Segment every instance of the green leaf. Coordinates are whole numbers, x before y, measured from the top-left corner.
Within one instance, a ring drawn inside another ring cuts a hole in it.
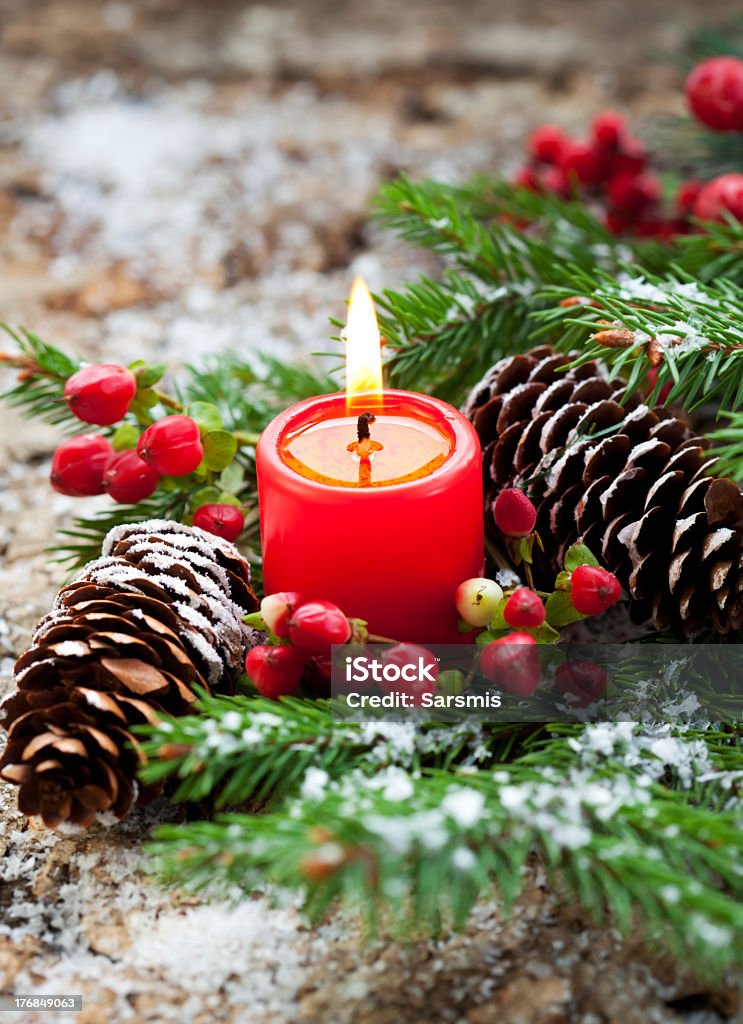
[[[561,591],[569,591],[571,586],[571,572],[565,571],[561,571],[557,576],[555,582],[555,589]]]
[[[158,363],[154,364],[145,364],[138,367],[135,371],[135,377],[137,381],[138,388],[150,388],[160,381],[167,371],[167,365],[163,363]]]
[[[489,625],[489,630],[497,631],[510,628],[507,623],[504,617],[504,610],[508,600],[505,596],[497,605],[494,616]]]
[[[153,418],[150,412],[158,403],[158,399],[155,393],[149,388],[142,388],[137,391],[129,407],[129,412],[135,416],[140,423],[149,424],[153,422]]]
[[[208,486],[199,489],[191,494],[188,503],[188,510],[192,513],[205,504],[219,503],[220,499],[220,492],[218,488],[213,486]]]
[[[218,503],[232,506],[239,509],[243,510],[244,504],[236,495],[220,492],[218,499]]]
[[[202,441],[204,449],[204,464],[209,471],[219,472],[223,470],[232,462],[237,451],[237,443],[233,434],[223,430],[211,430],[203,436]]]
[[[181,493],[188,488],[188,478],[172,476],[164,476],[160,478],[159,487],[162,490],[169,493]]]
[[[204,402],[195,402],[187,407],[187,415],[195,420],[203,434],[222,430],[224,425],[218,408],[214,405]]]
[[[586,545],[576,543],[569,548],[565,556],[565,570],[572,573],[578,566],[585,565],[599,566],[598,561]]]
[[[111,438],[111,442],[114,448],[117,452],[126,450],[135,449],[141,433],[139,429],[133,424],[125,423],[119,426]]]
[[[570,592],[557,591],[549,596],[545,606],[547,621],[550,625],[558,629],[571,623],[587,617],[576,611],[572,603]]]
[[[218,480],[218,484],[223,491],[233,495],[239,493],[244,483],[245,475],[243,467],[237,462],[233,462],[222,471]]]
[[[533,634],[537,643],[547,645],[557,643],[560,639],[560,633],[546,621],[535,630]]]
[[[464,674],[461,670],[453,669],[442,671],[439,675],[437,689],[443,693],[455,695],[463,693]]]

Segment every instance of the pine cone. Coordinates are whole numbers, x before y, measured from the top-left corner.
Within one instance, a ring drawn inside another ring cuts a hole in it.
[[[176,715],[187,713],[196,699],[194,684],[210,692],[232,693],[255,635],[241,620],[258,605],[250,584],[249,567],[232,544],[204,532],[165,520],[117,527],[105,539],[101,558],[89,564],[77,579],[59,592],[51,611],[34,630],[31,647],[17,660],[14,673],[18,689],[0,706],[0,719],[9,733],[8,745],[0,760],[0,777],[20,785],[19,808],[27,815],[39,814],[50,828],[67,820],[87,826],[98,811],[109,810],[124,818],[135,798],[140,804],[153,797],[160,787],[137,788],[136,771],[142,756],[131,732],[132,725],[156,721],[160,712]]]
[[[638,393],[622,406],[623,382],[610,382],[595,361],[565,372],[571,357],[541,346],[524,355],[506,358],[493,367],[471,393],[464,409],[476,428],[483,447],[486,524],[491,535],[497,535],[492,512],[494,499],[505,486],[522,486],[538,509],[537,528],[546,550],[543,556],[536,552],[535,573],[546,586],[561,567],[567,547],[580,539],[620,580],[630,596],[629,611],[636,623],[651,619],[656,628],[670,627],[692,637],[708,624],[721,634],[743,627],[743,497],[734,482],[708,476],[715,459],[704,456],[709,442],[693,435],[690,425],[663,408],[648,410]]]

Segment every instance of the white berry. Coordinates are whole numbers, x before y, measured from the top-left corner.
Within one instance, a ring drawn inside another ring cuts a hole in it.
[[[498,606],[503,599],[503,590],[495,581],[485,578],[472,578],[460,584],[457,590],[455,600],[458,614],[465,622],[474,627],[480,627],[488,625],[495,615]]]

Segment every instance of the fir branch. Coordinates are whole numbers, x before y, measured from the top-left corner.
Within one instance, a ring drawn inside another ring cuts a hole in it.
[[[213,822],[159,829],[151,849],[167,879],[199,886],[219,881],[248,887],[266,879],[304,891],[308,913],[319,918],[336,898],[365,910],[373,927],[384,908],[402,933],[426,930],[434,934],[450,924],[461,928],[478,896],[496,888],[508,908],[520,893],[526,860],[535,849],[555,882],[601,921],[608,916],[626,934],[639,921],[647,937],[713,971],[741,958],[734,940],[743,925],[743,840],[740,797],[713,811],[697,802],[698,789],[672,791],[649,778],[646,767],[654,762],[662,771],[663,757],[632,746],[633,724],[623,723],[543,743],[516,761],[491,771],[455,776],[448,772],[418,774],[393,766],[370,776],[358,770],[340,780],[309,779],[301,796],[282,811],[259,817],[230,815]],[[595,731],[605,729],[600,743],[609,756],[597,755]]]
[[[0,394],[0,399],[19,409],[25,417],[41,419],[54,425],[62,424],[70,431],[83,429],[84,425],[72,414],[64,398],[64,385],[68,377],[78,370],[81,362],[68,356],[60,350],[44,342],[34,334],[22,327],[16,330],[5,324],[0,324],[0,328],[15,344],[17,353],[0,353],[0,363],[19,370],[18,382],[15,386]]]
[[[251,361],[244,360],[233,353],[225,353],[207,360],[203,365],[187,367],[187,378],[183,387],[184,404],[200,401],[215,405],[221,413],[226,429],[258,433],[281,411],[293,402],[338,390],[338,384],[335,379],[315,366],[298,362],[287,362],[262,352]]]
[[[394,763],[417,771],[424,766],[445,768],[455,764],[474,764],[506,757],[520,739],[525,739],[541,728],[505,725],[491,728],[488,732],[476,725],[442,728],[416,728],[412,723],[354,723],[334,719],[329,702],[286,699],[278,702],[256,697],[202,696],[197,704],[198,714],[162,720],[157,726],[143,726],[136,731],[145,738],[142,747],[147,759],[139,774],[147,785],[167,777],[179,780],[174,800],[197,801],[214,794],[216,807],[240,804],[250,799],[261,803],[297,790],[309,767],[335,778],[353,769],[373,772]]]
[[[743,411],[732,413],[725,412],[721,413],[725,425],[707,435],[714,444],[714,454],[717,460],[715,471],[721,475],[728,476],[740,484],[743,484]]]
[[[743,16],[738,16],[718,26],[707,24],[699,26],[690,33],[680,55],[680,60],[686,68],[691,68],[697,63],[710,57],[721,55],[733,56],[743,60]]]
[[[415,183],[404,177],[381,190],[377,216],[404,238],[440,254],[449,264],[440,283],[424,276],[402,293],[387,290],[377,299],[383,314],[380,321],[388,352],[387,368],[392,385],[405,387],[424,385],[442,397],[459,402],[464,392],[496,358],[527,346],[529,313],[543,305],[534,295],[546,283],[562,280],[559,259],[571,259],[587,267],[611,251],[607,233],[582,205],[534,194],[483,178],[459,188],[434,182]],[[524,233],[512,224],[535,221],[541,215],[544,235]]]
[[[708,129],[689,117],[671,118],[659,129],[657,141],[658,149],[662,155],[663,163],[688,176],[708,180],[725,173],[739,173],[743,158],[743,143],[739,132],[718,132]]]
[[[590,297],[630,261],[637,263],[637,274],[649,279],[673,271],[700,282],[710,280],[713,295],[725,290],[716,277],[727,273],[732,288],[743,279],[743,224],[705,225],[702,232],[678,238],[673,246],[640,239],[618,239],[607,232],[583,203],[538,194],[481,176],[465,186],[450,186],[428,181],[417,183],[403,177],[381,189],[376,215],[400,236],[439,255],[445,264],[441,281],[423,277],[403,291],[387,291],[378,298],[390,383],[396,386],[426,388],[456,403],[462,400],[466,391],[496,359],[528,347],[532,333],[532,318],[549,308],[546,299],[559,292],[566,297],[580,275],[584,294]],[[562,316],[541,320],[546,340],[558,341]]]
[[[657,277],[637,268],[626,268],[617,280],[604,273],[592,274],[571,267],[566,285],[547,287],[543,294],[554,302],[550,311],[535,313],[543,331],[552,336],[557,323],[563,326],[559,347],[577,350],[576,365],[599,357],[610,366],[612,377],[625,377],[627,394],[644,385],[650,368],[657,368],[656,383],[648,402],[653,403],[666,383],[672,385],[666,401],[690,409],[713,398],[722,408],[733,412],[743,407],[743,334],[739,325],[743,320],[743,288],[726,280],[704,286],[687,273]]]

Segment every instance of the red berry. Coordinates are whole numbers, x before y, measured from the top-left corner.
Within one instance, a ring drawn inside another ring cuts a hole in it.
[[[170,415],[156,422],[146,429],[139,439],[137,450],[140,457],[162,475],[181,476],[191,473],[198,467],[203,458],[203,451],[198,424],[190,417],[183,415]]]
[[[595,615],[600,614],[618,601],[622,593],[621,585],[615,575],[600,567],[591,565],[581,565],[574,570],[571,577],[571,595],[574,608],[583,615]]]
[[[534,637],[523,632],[516,632],[492,642],[483,648],[480,654],[480,668],[486,679],[508,692],[518,696],[529,696],[535,691],[539,683],[540,673],[540,663],[538,646]]]
[[[591,126],[591,135],[596,144],[603,148],[614,148],[618,146],[626,128],[626,121],[623,115],[615,111],[607,110],[596,115]]]
[[[704,183],[697,180],[691,180],[680,183],[676,193],[676,202],[678,209],[682,216],[688,216],[692,211],[699,193],[703,187]]]
[[[569,141],[565,135],[557,126],[550,124],[545,124],[538,127],[532,132],[527,145],[528,152],[532,159],[549,164],[556,164],[560,159],[564,145]]]
[[[626,233],[631,226],[631,220],[625,214],[615,210],[609,209],[605,218],[605,227],[612,233],[618,235]]]
[[[649,386],[647,393],[648,395],[652,393],[656,386],[658,377],[658,371],[657,367],[650,367],[647,374],[647,379]],[[657,405],[664,405],[672,387],[672,382],[668,381],[663,385],[659,393],[657,400]]]
[[[144,462],[134,450],[127,450],[116,454],[110,458],[103,476],[103,488],[116,502],[124,504],[134,504],[150,496],[157,487],[160,479],[159,473]]]
[[[493,512],[496,525],[506,536],[518,538],[527,536],[534,531],[537,516],[536,509],[524,492],[517,488],[508,488],[500,492],[493,505]]]
[[[275,700],[283,696],[293,696],[298,691],[305,666],[306,658],[303,652],[294,647],[260,645],[250,649],[246,658],[245,668],[250,680],[262,696]]]
[[[329,647],[334,644],[346,644],[351,636],[351,626],[347,618],[338,606],[328,600],[313,600],[299,606],[292,614],[288,622],[289,637],[292,643],[310,654],[319,655],[327,653]]]
[[[209,533],[225,538],[230,541],[235,541],[244,528],[244,517],[238,508],[229,504],[222,504],[217,503],[204,505],[195,511],[193,524]]]
[[[427,648],[411,643],[399,643],[383,651],[382,659],[384,666],[395,666],[401,671],[399,680],[384,679],[379,685],[384,692],[404,692],[412,696],[415,704],[420,705],[424,693],[434,693],[438,676],[438,663],[435,657]],[[404,674],[403,671],[409,666],[412,671]],[[408,673],[413,678],[405,678]]]
[[[688,104],[695,117],[704,125],[718,131],[743,131],[743,60],[732,57],[718,56],[704,61],[695,67],[687,79],[685,89]]]
[[[537,172],[533,167],[527,165],[520,168],[516,173],[514,180],[515,185],[537,192],[541,190],[541,185],[539,176]]]
[[[567,199],[571,197],[571,184],[562,168],[555,166],[550,166],[541,174],[540,178],[541,186],[548,191]]]
[[[70,409],[77,418],[87,423],[99,425],[109,425],[117,422],[125,416],[137,389],[135,376],[130,370],[122,366],[109,364],[100,364],[84,367],[71,376],[66,382],[64,389],[64,396]]]
[[[725,210],[738,220],[743,221],[743,173],[732,173],[719,176],[704,186],[699,193],[694,204],[694,215],[703,220],[724,220]]]
[[[613,177],[609,183],[607,191],[608,199],[613,209],[629,216],[635,216],[650,206],[656,204],[660,198],[661,193],[660,184],[654,176],[646,173],[635,175],[624,172]]]
[[[663,219],[650,212],[642,215],[635,225],[637,235],[640,237],[653,238],[657,238],[663,241],[668,241],[677,233],[675,222]]]
[[[534,591],[527,587],[519,587],[508,599],[502,611],[507,624],[515,628],[538,628],[545,620],[545,610],[543,602]]]
[[[89,496],[103,493],[103,474],[107,463],[113,453],[113,449],[107,439],[100,435],[81,435],[63,442],[56,451],[53,458],[50,479],[53,488],[63,494],[76,497]]]
[[[577,140],[571,140],[566,143],[561,152],[559,163],[560,168],[571,183],[575,180],[584,185],[596,184],[602,180],[602,170],[599,159],[593,146],[586,142]]]
[[[570,702],[572,706],[585,707],[599,699],[607,686],[607,675],[603,668],[594,662],[567,662],[559,666],[555,673],[555,683],[561,693],[571,695],[574,699]]]
[[[289,637],[289,620],[294,611],[301,603],[301,598],[298,592],[278,592],[264,597],[261,602],[260,613],[268,628],[276,635],[284,639]]]
[[[642,142],[632,137],[627,137],[622,140],[619,150],[611,155],[610,166],[610,172],[613,177],[622,174],[639,174],[645,169],[647,162],[647,151]]]
[[[307,695],[319,698],[325,698],[332,695],[332,677],[334,665],[330,651],[326,654],[312,657],[307,661],[303,675],[302,682]],[[338,673],[337,688],[338,692],[342,692],[345,685],[344,673]],[[350,692],[351,684],[347,684]]]

